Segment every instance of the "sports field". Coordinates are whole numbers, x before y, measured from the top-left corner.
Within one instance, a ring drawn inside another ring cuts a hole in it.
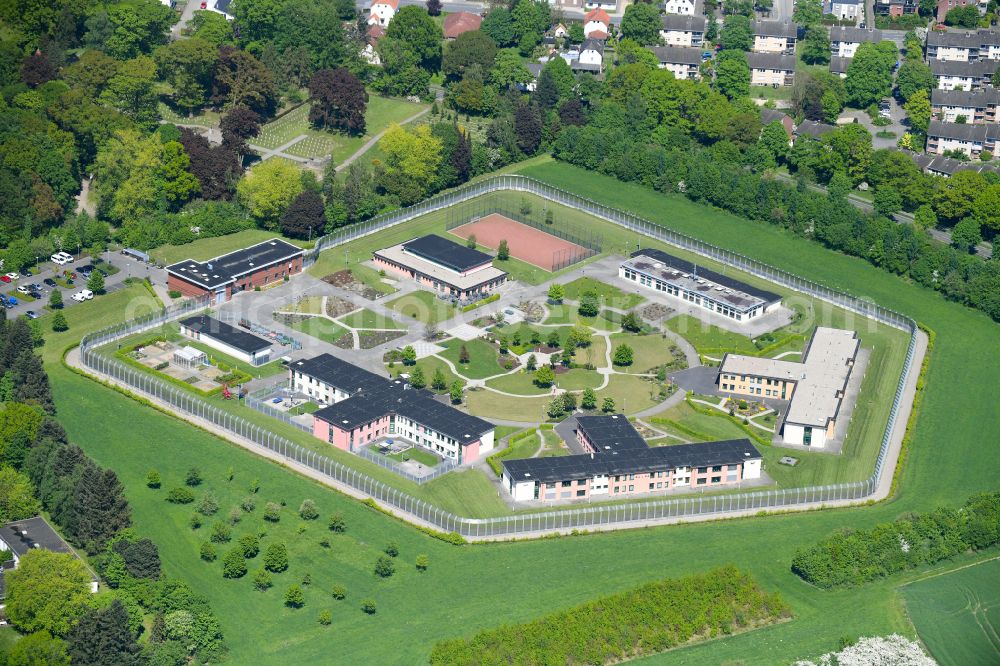
[[[900,588],[907,612],[925,646],[941,666],[990,666],[1000,663],[1000,559],[995,559],[909,584]]]
[[[502,241],[507,241],[510,255],[547,271],[552,271],[557,267],[564,267],[582,260],[592,253],[582,246],[568,240],[563,239],[499,214],[494,213],[452,229],[451,233],[465,240],[474,235],[477,244],[496,250]]]

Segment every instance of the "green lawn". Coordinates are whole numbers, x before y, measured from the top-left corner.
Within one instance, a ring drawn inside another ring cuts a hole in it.
[[[394,293],[398,290],[391,285],[382,280],[387,279],[378,271],[366,266],[358,264],[350,268],[352,274],[356,280],[373,289],[380,294],[385,295]]]
[[[739,426],[724,415],[714,416],[697,412],[686,402],[682,402],[649,419],[649,423],[655,427],[669,434],[675,435],[689,442],[708,441],[745,438],[746,434]],[[655,442],[660,445],[676,444],[681,442],[671,438],[664,438]]]
[[[406,317],[427,324],[433,325],[453,317],[458,311],[453,305],[437,298],[434,293],[427,291],[415,291],[387,303],[386,306],[396,310]]]
[[[582,325],[603,331],[615,331],[619,329],[618,325],[601,316],[591,317],[585,317],[578,314],[577,305],[567,304],[562,304],[558,305],[549,305],[549,316],[542,322],[548,325]]]
[[[632,309],[646,300],[644,296],[637,294],[627,294],[617,287],[588,277],[580,277],[564,285],[566,299],[575,301],[579,301],[583,294],[587,292],[596,292],[605,306],[626,310]]]
[[[435,467],[441,460],[433,454],[418,446],[414,446],[406,450],[398,453],[390,454],[387,457],[397,461],[413,460],[422,464],[428,467]]]
[[[632,365],[625,367],[616,366],[616,370],[632,373],[646,373],[650,370],[673,360],[673,355],[670,350],[673,344],[669,338],[665,338],[658,334],[642,335],[622,332],[611,335],[612,352],[619,344],[625,344],[632,348],[634,360]]]
[[[963,666],[1000,663],[1000,560],[994,559],[980,564],[918,581],[901,587],[900,591],[908,615],[916,628],[921,640],[940,666]]]
[[[368,309],[362,309],[339,318],[340,322],[349,327],[359,329],[390,329],[394,330],[402,328],[391,319]]]
[[[471,379],[480,379],[499,374],[506,371],[498,364],[498,348],[482,339],[466,340],[452,339],[441,344],[446,348],[439,354],[453,363],[461,375]],[[460,358],[462,346],[467,350],[470,360],[466,363],[460,363]]]
[[[417,361],[415,366],[405,366],[401,363],[397,363],[392,367],[387,366],[387,370],[391,376],[395,377],[402,373],[411,373],[414,367],[420,367],[423,371],[428,384],[428,389],[434,390],[430,383],[436,371],[440,369],[445,376],[447,385],[450,388],[454,381],[459,381],[464,387],[465,383],[465,379],[453,373],[446,363],[438,357],[430,356]]]
[[[324,317],[310,317],[297,322],[285,324],[291,328],[328,343],[333,344],[343,336],[347,332],[346,329],[338,325],[333,321]]]
[[[605,397],[611,397],[615,400],[616,412],[630,414],[640,411],[657,404],[658,399],[653,396],[658,392],[655,384],[638,377],[627,375],[616,374],[611,376],[606,387],[597,392],[599,407]]]
[[[486,386],[502,391],[520,395],[531,396],[547,395],[551,392],[551,388],[544,388],[537,386],[534,382],[534,372],[521,371],[514,373],[505,375],[491,379],[486,382]]]
[[[491,391],[481,390],[466,391],[466,403],[470,413],[479,416],[526,423],[536,423],[543,422],[547,419],[545,411],[549,398],[545,397],[516,397],[500,395]]]
[[[556,379],[556,385],[560,388],[570,391],[581,391],[587,388],[596,388],[602,383],[603,377],[597,372],[580,368],[573,368],[564,373],[557,374]]]
[[[793,552],[840,528],[861,529],[940,504],[956,507],[972,493],[996,489],[994,451],[983,438],[1000,431],[1000,414],[989,391],[1000,371],[997,325],[982,315],[856,259],[832,252],[773,226],[745,221],[676,196],[667,196],[579,169],[537,161],[524,172],[582,193],[601,192],[603,203],[630,210],[674,228],[911,314],[937,332],[922,404],[894,501],[856,508],[767,515],[741,520],[685,524],[567,538],[455,547],[426,537],[396,521],[75,374],[57,363],[62,351],[86,330],[118,321],[153,301],[139,285],[66,311],[70,332],[48,335],[44,351],[60,418],[72,441],[117,472],[133,505],[135,526],[158,542],[164,570],[209,595],[231,647],[230,663],[280,664],[329,662],[331,653],[343,663],[422,663],[436,640],[470,635],[482,628],[523,621],[642,583],[736,562],[766,589],[779,591],[794,610],[793,621],[643,659],[645,665],[786,664],[837,649],[840,637],[915,632],[894,592],[898,584],[923,574],[927,568],[856,588],[824,591],[804,584],[788,570]],[[248,478],[260,478],[262,501],[285,500],[290,510],[265,538],[288,542],[292,567],[267,594],[252,591],[248,580],[222,581],[219,566],[200,563],[196,548],[205,539],[187,528],[188,512],[148,496],[144,473],[153,465],[176,483],[189,466],[198,465],[224,508],[243,498]],[[480,513],[504,508],[487,478],[475,470],[436,479],[424,493]],[[293,511],[306,496],[315,500],[323,513],[344,511],[349,532],[332,537],[329,551],[313,546],[325,531],[313,523],[299,536]],[[389,539],[401,545],[396,577],[376,582],[370,563]],[[279,601],[283,588],[308,570],[312,577],[304,610],[286,610]],[[606,247],[634,248],[636,237],[604,231]],[[348,586],[348,599],[333,605],[326,592],[334,581]],[[368,618],[356,610],[365,595],[378,601],[378,615]],[[430,570],[417,576],[411,565],[416,553],[429,554]],[[330,607],[335,613],[331,628],[316,623],[317,611]],[[888,359],[883,374],[893,388],[899,360]],[[230,466],[238,471],[232,486],[221,481]],[[593,576],[594,561],[616,563]],[[825,321],[832,308],[817,307],[817,321]],[[960,556],[948,567],[973,562],[972,556]],[[523,403],[545,406],[544,399],[519,399]],[[415,226],[394,230],[412,238]],[[884,382],[873,385],[881,400]],[[491,398],[490,392],[476,391],[470,395]]]
[[[665,326],[670,330],[680,335],[693,345],[699,353],[706,353],[720,357],[724,351],[730,351],[734,353],[756,353],[757,349],[750,338],[706,323],[687,314],[680,314],[667,321]]]
[[[308,243],[297,239],[283,238],[279,233],[254,229],[250,229],[227,235],[201,239],[182,245],[166,245],[150,250],[149,254],[154,262],[161,265],[167,265],[188,259],[203,261],[237,250],[245,248],[277,237],[301,247],[309,247]]]

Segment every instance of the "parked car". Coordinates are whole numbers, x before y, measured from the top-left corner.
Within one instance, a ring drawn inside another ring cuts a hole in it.
[[[43,280],[43,284],[51,288],[57,287],[58,286],[56,282],[51,278],[47,278]]]
[[[21,278],[21,274],[19,273],[7,273],[6,278],[7,278],[6,282],[13,282],[16,280],[20,280]]]
[[[0,281],[1,281],[5,283],[9,283],[12,281],[9,275],[0,275]]]
[[[42,285],[38,283],[31,283],[29,286],[32,290],[42,292],[40,291],[44,291],[44,289]]]
[[[29,294],[31,290],[29,286],[27,285],[19,285],[16,290],[18,293],[25,294]]]
[[[61,252],[54,254],[50,256],[50,260],[54,263],[58,265],[65,265],[73,261],[72,257]]]
[[[24,313],[26,317],[30,320],[33,320],[38,318],[39,316],[35,311],[29,310]]]
[[[71,298],[76,301],[81,302],[93,299],[94,295],[92,291],[85,289],[73,294]]]
[[[18,300],[14,297],[12,296],[7,299],[7,303],[9,307],[13,307],[17,305],[18,305]]]
[[[35,290],[31,290],[28,295],[37,300],[42,299],[44,295],[40,292]]]
[[[30,271],[26,270],[22,270],[24,271],[21,271],[21,276],[25,278],[32,279],[33,275]]]

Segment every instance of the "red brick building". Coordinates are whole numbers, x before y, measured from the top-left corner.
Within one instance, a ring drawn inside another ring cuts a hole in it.
[[[301,272],[304,250],[282,240],[277,238],[202,262],[188,259],[166,267],[168,275],[167,288],[181,292],[184,296],[199,297],[214,294],[216,303],[229,301],[235,293],[269,285],[283,280],[288,276]]]

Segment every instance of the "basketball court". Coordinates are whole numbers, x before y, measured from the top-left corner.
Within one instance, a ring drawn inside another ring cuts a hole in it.
[[[475,236],[477,244],[496,250],[503,239],[507,241],[510,256],[526,262],[550,272],[560,269],[589,257],[596,253],[591,249],[496,213],[492,213],[451,229],[450,233],[467,240],[471,234]]]

